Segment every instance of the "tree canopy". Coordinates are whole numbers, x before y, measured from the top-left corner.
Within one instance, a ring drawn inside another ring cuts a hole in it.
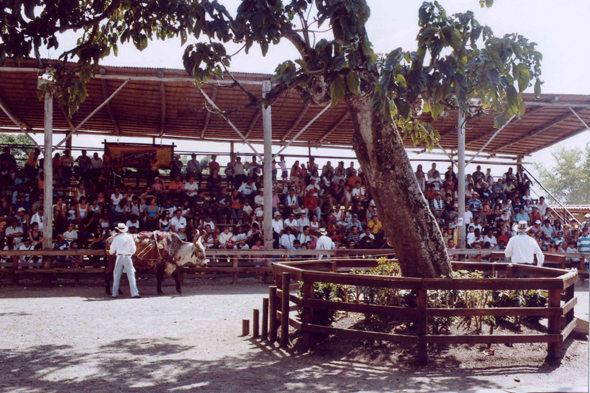
[[[424,2],[418,12],[419,33],[415,50],[408,51],[398,48],[381,55],[374,52],[365,27],[371,13],[365,0],[243,0],[233,17],[221,2],[209,0],[185,1],[123,0],[7,0],[0,9],[1,27],[0,62],[11,56],[18,64],[25,58],[38,56],[40,48],[58,49],[60,34],[72,30],[79,34],[78,45],[63,52],[60,56],[63,66],[54,65],[56,97],[73,114],[86,97],[85,85],[94,74],[101,59],[112,53],[117,54],[120,43],[131,42],[140,50],[145,49],[151,40],[180,37],[182,45],[188,42],[183,59],[186,70],[198,81],[203,81],[215,74],[221,77],[231,66],[232,55],[228,54],[224,44],[230,42],[241,44],[247,53],[256,44],[265,55],[271,45],[287,40],[298,49],[301,58],[286,61],[276,67],[276,85],[264,103],[270,103],[288,88],[296,88],[306,102],[317,104],[342,100],[346,91],[373,95],[374,108],[390,121],[395,121],[418,142],[424,142],[431,146],[439,135],[430,126],[416,121],[416,112],[429,111],[434,119],[447,110],[461,106],[468,114],[491,109],[497,112],[496,125],[500,126],[513,115],[523,115],[525,108],[520,93],[534,82],[536,95],[540,93],[540,63],[542,56],[535,48],[536,44],[517,34],[495,37],[490,27],[481,25],[471,11],[449,15],[439,2]],[[326,28],[330,29],[334,38],[315,41],[316,30]],[[492,6],[493,0],[480,0],[480,6]],[[252,105],[259,105],[261,100],[251,96]],[[75,61],[76,67],[67,67],[65,61]]]
[[[561,148],[552,153],[556,165],[550,168],[547,168],[539,164],[535,164],[535,168],[539,173],[541,183],[556,197],[563,203],[572,204],[590,204],[590,142],[583,148]]]
[[[271,45],[289,43],[297,49],[300,58],[287,60],[276,67],[273,88],[264,98],[256,97],[234,79],[235,84],[250,98],[247,106],[271,105],[284,91],[295,90],[308,105],[333,105],[344,100],[353,124],[353,145],[370,192],[374,198],[384,230],[394,248],[404,275],[416,277],[453,276],[442,234],[415,177],[401,137],[409,135],[415,143],[432,148],[440,136],[430,123],[418,120],[421,113],[428,112],[435,119],[451,109],[461,108],[467,117],[488,111],[495,113],[495,125],[500,128],[509,118],[523,116],[525,108],[521,93],[534,83],[536,95],[540,93],[541,56],[535,44],[517,33],[496,37],[491,28],[480,24],[471,11],[449,15],[439,2],[425,2],[419,7],[417,45],[413,50],[394,48],[387,54],[375,54],[366,29],[371,10],[365,0],[243,0],[233,15],[219,2],[210,0],[184,1],[120,0],[7,0],[1,10],[4,23],[1,28],[0,61],[11,56],[18,62],[34,53],[42,46],[55,49],[59,45],[57,33],[71,30],[79,33],[78,46],[64,52],[59,64],[52,64],[55,83],[50,86],[60,103],[74,113],[86,96],[85,85],[97,70],[100,59],[112,52],[117,53],[119,43],[131,41],[142,51],[151,40],[180,37],[183,45],[187,43],[183,58],[184,67],[198,86],[212,76],[233,78],[230,71],[233,55],[228,53],[226,43],[234,42],[247,52],[258,46],[264,55]],[[492,0],[480,0],[480,6],[492,6]],[[316,39],[321,30],[328,32],[327,38]],[[67,66],[66,60],[76,60],[76,67]]]

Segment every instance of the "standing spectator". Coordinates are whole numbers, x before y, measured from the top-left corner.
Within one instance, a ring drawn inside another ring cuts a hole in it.
[[[240,188],[243,183],[244,183],[245,179],[245,169],[244,165],[241,160],[240,156],[236,157],[236,161],[234,164],[234,173],[236,185],[237,188]]]
[[[585,266],[585,270],[589,270],[590,254],[590,238],[589,229],[586,225],[586,227],[582,228],[582,231],[578,239],[577,244],[578,252],[584,254],[588,254],[584,259]]]
[[[192,177],[197,180],[197,185],[199,185],[202,181],[202,170],[199,162],[195,153],[191,153],[191,158],[188,162],[186,172],[187,170],[187,177]]]
[[[215,208],[218,221],[222,221],[222,216],[225,216],[226,220],[226,223],[230,223],[232,215],[230,206],[231,204],[231,198],[227,191],[226,187],[222,187],[220,194],[215,198]]]

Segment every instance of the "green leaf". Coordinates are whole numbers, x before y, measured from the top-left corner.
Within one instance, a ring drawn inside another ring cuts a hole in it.
[[[398,84],[403,87],[407,87],[407,82],[405,78],[402,74],[396,74],[394,81]]]
[[[524,91],[527,88],[531,78],[530,77],[530,73],[527,67],[524,63],[520,63],[517,67],[518,71],[518,76],[517,78],[520,92]]]
[[[507,101],[509,109],[508,114],[513,115],[517,113],[519,109],[518,104],[518,94],[515,87],[513,85],[509,85],[506,91],[507,93]]]
[[[331,99],[331,108],[333,108],[337,105],[339,101],[343,99],[345,95],[345,90],[346,88],[345,83],[343,78],[339,77],[330,85]]]
[[[535,98],[539,98],[541,95],[541,85],[544,83],[538,78],[537,78],[535,83],[534,90]]]
[[[494,117],[494,124],[495,128],[500,128],[506,124],[507,118],[506,120],[506,115],[502,113],[503,114],[499,114]]]
[[[354,94],[356,95],[360,95],[360,79],[358,73],[354,71],[352,71],[346,76],[346,80],[348,85],[349,90]]]
[[[444,104],[441,104],[440,103],[433,105],[431,108],[431,115],[433,119],[434,120],[435,120],[443,113],[445,108]]]

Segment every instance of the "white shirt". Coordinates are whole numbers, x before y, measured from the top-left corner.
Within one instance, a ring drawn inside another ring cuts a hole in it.
[[[23,229],[22,228],[18,226],[15,228],[14,228],[11,226],[10,226],[6,229],[5,234],[7,235],[11,235],[15,233],[22,233],[23,231]],[[14,240],[15,244],[21,243],[22,241],[22,236],[18,236],[20,237],[14,237]]]
[[[356,188],[356,187],[352,189],[352,193],[351,193],[353,197],[363,196],[365,195],[365,191],[362,187],[360,188]]]
[[[294,239],[295,241],[295,236],[292,234],[286,234],[286,233],[282,235],[280,239],[280,245],[286,248],[286,249],[290,249],[293,245]]]
[[[260,195],[256,195],[258,196],[255,196],[254,201],[255,205],[264,205],[264,196]]]
[[[188,182],[184,184],[185,192],[186,192],[188,196],[192,197],[198,195],[199,186],[198,183],[193,182],[193,183]]]
[[[221,245],[225,246],[228,240],[230,240],[233,236],[234,235],[230,232],[227,233],[227,235],[224,231],[217,236],[217,239]]]
[[[290,219],[290,218],[284,221],[284,226],[288,226],[294,229],[299,229],[299,225],[296,219]]]
[[[39,230],[42,231],[43,229],[43,217],[38,214],[40,213],[35,213],[32,217],[30,222],[31,226],[35,221],[36,223],[37,221]]]
[[[187,225],[187,221],[185,217],[181,216],[180,219],[175,215],[170,221],[170,224],[174,230],[175,231],[179,231],[181,225],[183,225],[186,229]]]
[[[109,251],[111,255],[115,254],[120,255],[131,255],[135,254],[136,250],[136,245],[132,235],[125,233],[121,233],[116,236],[111,244]]]
[[[113,193],[114,194],[111,194],[110,198],[114,206],[118,205],[120,201],[124,198],[124,195],[120,193],[119,192],[119,196],[117,196]]]
[[[537,256],[537,266],[543,266],[544,256],[537,242],[531,237],[525,234],[521,233],[509,239],[505,252],[505,257],[511,258],[511,262],[516,263],[534,263],[533,255]]]
[[[130,220],[129,219],[126,223],[126,226],[129,228],[135,228],[139,229],[140,225],[140,223],[138,219],[136,223],[134,223]]]
[[[277,220],[273,219],[272,222],[272,227],[275,232],[280,235],[284,228],[283,222],[281,219]]]
[[[316,245],[316,249],[319,250],[330,250],[335,249],[335,247],[334,243],[331,238],[325,235],[321,235],[317,240]],[[319,259],[322,259],[323,255],[319,255]]]

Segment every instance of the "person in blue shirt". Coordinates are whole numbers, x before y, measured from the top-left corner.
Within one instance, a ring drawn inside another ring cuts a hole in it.
[[[524,207],[520,207],[519,210],[519,211],[515,216],[514,220],[518,222],[521,221],[525,221],[528,223],[530,223],[530,218],[528,214],[528,213],[525,212]]]
[[[589,255],[584,258],[585,265],[585,269],[588,270],[589,266],[590,258],[590,238],[589,231],[588,227],[584,227],[581,234],[578,239],[577,244],[578,252]]]
[[[482,207],[482,203],[480,199],[477,198],[479,197],[478,193],[474,192],[471,199],[469,199],[467,203],[469,207],[469,209],[472,213],[476,213],[478,210],[481,205]]]

